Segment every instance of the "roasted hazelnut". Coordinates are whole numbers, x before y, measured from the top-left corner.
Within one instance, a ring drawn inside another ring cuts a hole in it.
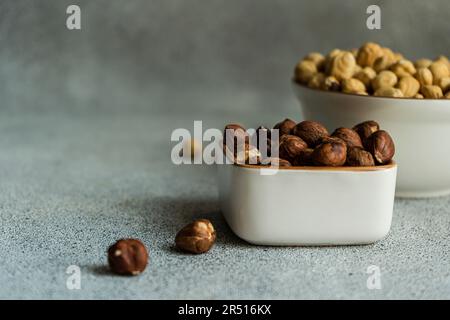
[[[379,164],[386,164],[390,162],[393,157],[395,153],[395,146],[393,141],[389,133],[383,130],[379,130],[371,135],[368,140],[367,146],[367,150],[372,154],[375,160]]]
[[[435,85],[426,85],[428,86],[424,86],[421,88],[421,92],[425,98],[434,99],[439,99],[443,97],[443,93],[441,88],[439,86]]]
[[[316,64],[312,61],[306,60],[301,60],[297,65],[295,69],[295,80],[300,83],[303,84],[307,84],[318,71],[317,68]]]
[[[278,123],[274,126],[274,129],[278,129],[279,131],[279,137],[281,138],[283,135],[290,134],[295,126],[296,126],[296,122],[290,119],[286,118],[286,119]]]
[[[231,141],[234,141],[234,146],[236,146],[245,143],[249,141],[249,136],[245,129],[245,128],[238,124],[229,124],[225,126],[224,131],[224,141],[223,139],[224,144],[232,144],[231,143]]]
[[[290,167],[291,165],[292,164],[288,161],[284,159],[273,157],[268,157],[270,158],[266,158],[263,160],[261,162],[262,165],[266,165],[280,167]]]
[[[303,166],[309,166],[313,165],[313,162],[312,155],[314,151],[315,150],[311,148],[307,148],[303,150],[302,150],[297,158],[295,159],[294,164],[294,165]]]
[[[366,92],[366,88],[364,84],[364,83],[357,79],[353,78],[349,79],[344,79],[342,83],[342,92],[346,93],[359,94],[365,94]]]
[[[340,82],[333,76],[329,76],[325,78],[323,83],[322,84],[322,88],[323,90],[332,91],[340,91],[341,89]]]
[[[216,239],[216,233],[212,224],[209,220],[205,219],[199,219],[187,225],[180,230],[177,234],[175,238],[175,242],[178,249],[188,252],[196,254],[204,253],[210,250],[214,243]]]
[[[359,135],[355,130],[341,127],[337,129],[333,132],[331,136],[334,137],[340,138],[342,140],[346,143],[348,147],[363,147],[361,139]]]
[[[391,97],[400,98],[404,97],[403,93],[400,89],[391,87],[382,87],[375,91],[374,96],[381,97]]]
[[[376,91],[381,88],[384,87],[393,87],[397,84],[398,78],[394,72],[386,70],[381,72],[380,72],[371,82],[373,90]]]
[[[420,87],[420,82],[411,76],[407,76],[401,78],[398,84],[398,88],[402,91],[404,97],[410,98],[415,96],[419,91]]]
[[[358,64],[363,67],[373,67],[373,65],[376,59],[382,56],[383,56],[383,51],[381,47],[377,44],[376,43],[368,42],[361,47],[358,52],[357,61]]]
[[[431,72],[428,68],[418,68],[416,73],[415,76],[415,77],[419,82],[421,86],[430,85],[434,84],[433,83],[433,76]]]
[[[354,57],[351,53],[346,51],[339,52],[332,60],[329,74],[331,76],[333,76],[340,81],[346,79],[350,79],[353,75],[355,71],[356,62]]]
[[[319,166],[341,166],[345,164],[346,160],[347,146],[343,141],[338,138],[332,138],[330,137],[325,139],[322,143],[315,148],[311,156],[313,161],[314,165]]]
[[[347,153],[346,164],[349,166],[374,166],[375,162],[371,153],[367,151],[360,147],[350,147],[347,149]]]
[[[279,150],[279,157],[292,163],[293,163],[303,149],[305,149],[308,147],[305,141],[297,136],[291,135],[285,135],[280,139]]]
[[[111,271],[117,274],[124,275],[137,275],[144,271],[147,265],[148,259],[148,253],[144,245],[140,240],[134,239],[120,239],[116,243],[109,247],[108,252],[108,261]]]
[[[302,121],[295,126],[293,130],[293,134],[299,137],[305,141],[309,147],[313,147],[317,145],[323,137],[329,136],[327,129],[321,124],[317,122],[311,121]]]
[[[374,121],[371,120],[360,123],[353,127],[353,130],[358,133],[364,146],[366,147],[368,138],[375,132],[379,130],[380,128],[379,124]]]

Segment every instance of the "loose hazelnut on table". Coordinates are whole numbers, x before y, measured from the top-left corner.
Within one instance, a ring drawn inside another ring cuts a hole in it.
[[[279,150],[279,157],[292,163],[293,163],[303,149],[306,149],[308,146],[306,142],[297,136],[291,135],[285,135],[280,139]]]
[[[329,137],[324,139],[322,143],[315,148],[312,154],[312,158],[314,165],[321,166],[343,166],[346,161],[347,148],[346,144],[342,140],[338,138]]]
[[[279,131],[279,136],[281,139],[281,136],[288,134],[290,134],[295,126],[296,126],[296,122],[290,119],[286,118],[286,119],[278,123],[274,126],[274,129],[278,129]]]
[[[389,133],[383,130],[379,130],[371,135],[368,140],[367,147],[366,149],[372,154],[375,160],[379,164],[385,164],[389,163],[392,159],[395,153],[395,146],[393,141]]]
[[[349,147],[347,151],[346,165],[351,166],[375,166],[375,162],[373,157],[371,153],[367,151],[360,147]]]
[[[198,254],[204,253],[210,250],[214,243],[216,239],[216,233],[214,228],[212,224],[209,220],[205,219],[199,219],[189,224],[184,227],[178,232],[176,236],[175,241],[177,248],[183,251]]]
[[[137,275],[144,271],[147,265],[148,259],[148,254],[147,250],[144,245],[140,240],[134,239],[120,239],[108,249],[108,262],[111,270],[115,273],[122,275]]]
[[[337,129],[333,132],[331,136],[334,137],[340,138],[342,140],[346,143],[348,147],[363,147],[361,139],[359,135],[355,130],[341,127]]]
[[[292,132],[295,136],[299,137],[304,140],[309,147],[314,147],[319,144],[320,140],[325,137],[329,136],[328,130],[321,124],[317,122],[313,121],[302,121],[295,126]]]
[[[353,127],[353,130],[358,133],[364,146],[366,147],[367,145],[367,141],[368,139],[372,134],[380,129],[380,127],[378,123],[372,120],[371,120],[360,123]]]

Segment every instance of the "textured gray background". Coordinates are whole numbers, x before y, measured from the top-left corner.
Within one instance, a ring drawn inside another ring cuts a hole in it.
[[[331,248],[278,248],[250,246],[233,236],[220,216],[213,168],[199,166],[175,167],[170,162],[170,133],[175,127],[191,128],[193,119],[204,120],[204,127],[221,126],[226,122],[238,121],[251,125],[261,122],[271,125],[286,115],[298,119],[298,108],[289,86],[290,74],[297,59],[312,50],[327,51],[335,47],[355,47],[367,40],[375,40],[415,58],[449,53],[448,0],[342,1],[204,0],[112,1],[2,0],[0,7],[0,298],[431,298],[450,298],[449,248],[450,244],[450,198],[396,201],[392,231],[387,239],[370,246]],[[126,236],[140,237],[150,249],[150,266],[143,275],[132,279],[112,276],[105,267],[105,250],[115,239]],[[218,229],[218,243],[212,252],[201,256],[182,255],[172,248],[174,234],[184,224],[197,217],[211,218]],[[370,31],[365,28],[365,8],[372,3],[382,4],[382,31]],[[65,28],[66,6],[74,2],[82,7],[82,31],[69,31]],[[73,263],[82,268],[82,291],[67,291],[65,269]],[[382,267],[382,290],[367,290],[365,270],[371,263]]]

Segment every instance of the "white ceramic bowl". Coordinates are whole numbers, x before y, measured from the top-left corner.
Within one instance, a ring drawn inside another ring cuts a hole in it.
[[[395,142],[396,148],[395,158],[399,168],[397,188],[397,196],[404,197],[425,197],[446,195],[450,194],[450,100],[446,100],[389,98],[357,95],[316,90],[293,83],[293,89],[300,102],[303,119],[313,120],[321,122],[330,130],[343,126],[349,127],[366,120],[374,120],[379,122],[380,126],[391,134]]]
[[[372,243],[385,237],[390,230],[394,200],[397,166],[393,163],[389,165],[376,167],[354,167],[326,168],[314,167],[280,168],[275,175],[261,175],[260,170],[271,170],[257,166],[245,165],[217,165],[221,209],[228,224],[235,234],[250,243],[262,245],[343,245]]]

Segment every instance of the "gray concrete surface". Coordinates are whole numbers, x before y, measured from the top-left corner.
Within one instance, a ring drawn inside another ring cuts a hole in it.
[[[385,240],[370,246],[327,248],[280,248],[251,246],[234,236],[227,227],[219,212],[213,168],[201,166],[176,167],[170,163],[170,132],[177,127],[192,128],[193,120],[204,120],[204,127],[222,127],[225,122],[240,121],[249,126],[264,123],[269,125],[286,116],[298,119],[298,107],[289,87],[289,78],[296,59],[311,50],[327,50],[337,47],[354,47],[366,40],[376,40],[414,57],[449,54],[450,43],[447,14],[450,4],[447,0],[419,1],[292,1],[247,0],[243,1],[195,0],[110,1],[4,0],[0,5],[0,298],[139,299],[166,298],[374,298],[450,298],[450,198],[396,201],[392,231]],[[150,264],[145,273],[135,278],[116,277],[107,272],[105,251],[118,237],[140,237],[150,250]],[[218,229],[218,242],[210,253],[200,256],[183,255],[173,249],[173,236],[181,226],[197,217],[209,217]],[[380,3],[383,11],[383,28],[380,32],[365,29],[365,9],[368,3]],[[65,10],[69,3],[79,3],[82,9],[82,31],[66,31]],[[67,290],[65,269],[70,265],[79,265],[82,273],[82,290]],[[382,267],[382,290],[368,290],[366,268],[373,264]]]

